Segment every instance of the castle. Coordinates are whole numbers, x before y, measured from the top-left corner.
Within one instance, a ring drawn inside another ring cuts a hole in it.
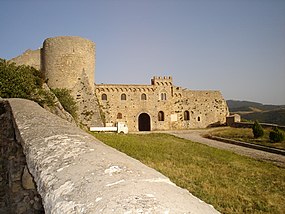
[[[186,89],[173,85],[172,77],[152,77],[150,85],[102,84],[95,84],[95,43],[89,40],[80,37],[66,36],[50,38],[45,40],[41,49],[33,51],[28,49],[24,54],[10,60],[18,64],[24,64],[32,66],[42,71],[50,88],[66,88],[71,90],[73,96],[76,100],[79,108],[79,118],[82,123],[87,126],[91,126],[114,125],[118,122],[123,122],[127,124],[130,131],[174,130],[178,129],[203,128],[216,124],[224,124],[229,113],[228,108],[226,103],[219,91],[199,91]]]

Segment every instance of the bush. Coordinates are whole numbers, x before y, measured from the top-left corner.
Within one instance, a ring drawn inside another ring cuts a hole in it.
[[[5,60],[0,58],[0,97],[5,98],[14,98],[35,99],[37,92],[41,88],[44,81],[43,80],[41,72],[34,68],[29,66],[18,66],[14,63],[10,63]]]
[[[54,89],[51,89],[51,90],[56,96],[63,107],[66,111],[72,115],[75,120],[77,117],[77,112],[78,108],[77,107],[76,102],[73,97],[72,97],[70,93],[71,91],[67,89],[63,89],[58,88]]]
[[[43,89],[39,89],[37,92],[36,96],[33,98],[31,99],[36,102],[40,105],[40,106],[45,107],[45,104],[46,105],[50,107],[54,107],[56,102],[55,95],[49,91]]]
[[[284,140],[284,134],[276,127],[274,127],[272,131],[270,131],[269,135],[270,141],[274,142],[275,143],[280,142]]]
[[[32,100],[36,102],[42,106],[47,105],[51,107],[54,106],[55,98],[53,94],[47,91],[42,88],[44,81],[42,73],[38,70],[32,67],[23,65],[19,66],[18,67],[15,63],[11,63],[5,60],[0,58],[0,97],[5,98],[20,98]]]
[[[253,133],[254,137],[254,138],[258,138],[263,136],[264,135],[264,131],[260,124],[259,125],[258,121],[255,121],[252,128]]]

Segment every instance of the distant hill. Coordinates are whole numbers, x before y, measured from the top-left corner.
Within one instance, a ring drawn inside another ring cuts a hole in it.
[[[245,101],[227,100],[228,108],[229,106],[229,111],[232,113],[237,113],[241,115],[242,119],[251,120],[258,120],[259,122],[270,123],[281,125],[285,125],[285,105],[264,105],[260,103],[255,102]]]
[[[252,111],[252,109],[255,109],[263,111],[273,110],[280,109],[284,109],[285,107],[285,105],[265,105],[261,103],[254,102],[248,101],[243,101],[231,100],[227,100],[227,102],[230,112],[247,111]]]

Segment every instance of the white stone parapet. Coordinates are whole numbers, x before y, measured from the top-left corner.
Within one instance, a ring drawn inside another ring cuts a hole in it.
[[[195,197],[186,190],[179,187],[172,183],[169,179],[158,172],[144,165],[140,162],[114,149],[107,146],[92,136],[62,119],[48,112],[35,103],[31,101],[20,99],[8,99],[12,111],[16,135],[18,142],[21,142],[29,170],[33,176],[39,193],[42,197],[45,213],[61,214],[70,213],[83,213],[87,214],[96,213],[184,213],[219,213],[213,207]]]

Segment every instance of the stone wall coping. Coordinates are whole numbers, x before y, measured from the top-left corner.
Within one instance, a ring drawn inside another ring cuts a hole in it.
[[[213,207],[198,199],[186,190],[179,187],[174,184],[166,177],[136,160],[104,144],[89,134],[68,122],[45,110],[35,103],[31,101],[22,99],[8,99],[12,111],[17,141],[21,142],[29,170],[33,176],[37,186],[37,189],[42,198],[44,207],[46,213],[60,214],[69,213],[166,213],[219,213]]]
[[[101,83],[103,84],[95,84],[95,88],[98,87],[127,87],[131,88],[136,87],[147,87],[151,88],[155,87],[152,85],[136,84],[107,84]]]

